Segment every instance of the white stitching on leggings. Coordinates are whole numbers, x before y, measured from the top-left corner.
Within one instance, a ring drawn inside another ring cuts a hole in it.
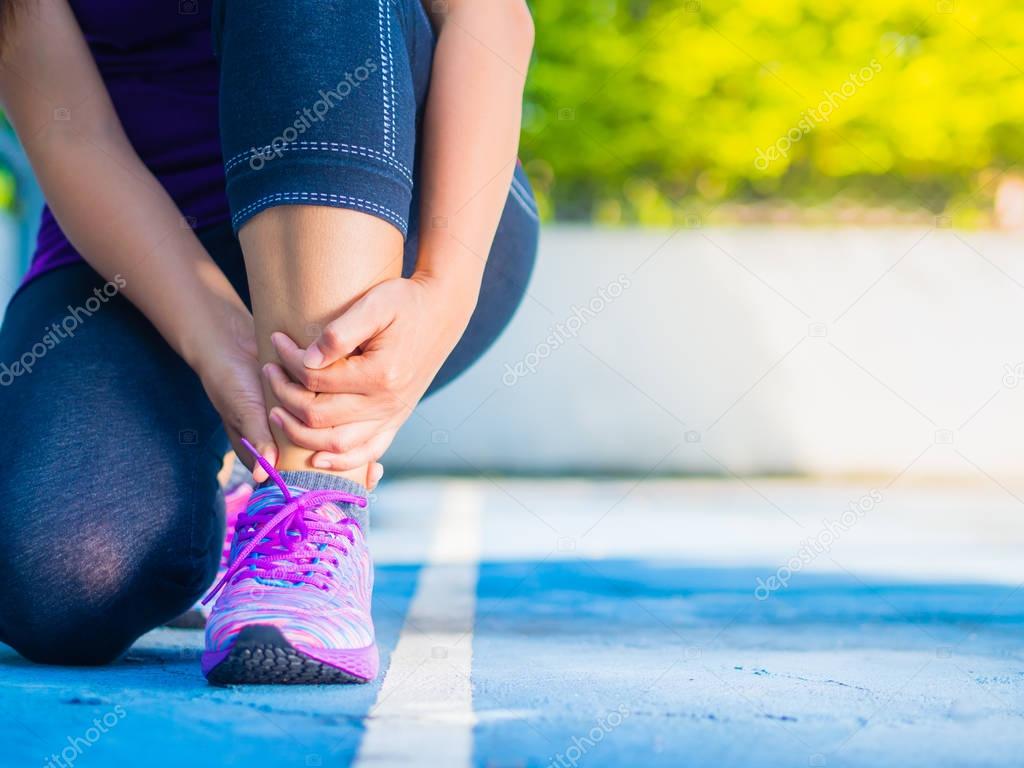
[[[309,141],[297,141],[279,146],[268,145],[258,148],[251,148],[235,155],[225,165],[225,171],[228,171],[241,162],[256,154],[265,154],[297,148],[317,149],[338,148],[357,150],[368,154],[380,156],[384,160],[391,162],[398,168],[411,175],[410,169],[402,163],[387,156],[381,150],[339,142]]]
[[[513,176],[510,191],[518,197],[523,204],[535,213],[537,213],[536,204],[528,190]]]
[[[387,6],[386,22],[387,36],[388,76],[391,97],[390,103],[393,110],[397,110],[397,105],[394,84],[394,67],[393,50],[391,36],[391,6],[389,2]],[[394,157],[397,144],[397,113],[393,118],[391,126],[391,147],[390,156]]]
[[[407,232],[407,224],[404,218],[392,210],[373,202],[358,198],[335,194],[312,192],[285,192],[265,196],[249,204],[235,214],[232,218],[233,225],[237,227],[241,220],[268,203],[275,202],[315,201],[320,202],[334,202],[366,210],[388,219],[399,227],[403,232]]]
[[[532,219],[539,221],[538,213],[533,209],[514,185],[510,187],[511,197],[519,204]]]
[[[311,150],[330,151],[358,155],[393,166],[405,176],[408,181],[412,182],[412,174],[408,168],[393,158],[384,155],[380,151],[365,147],[336,142],[323,142],[298,141],[275,148],[268,146],[256,150],[256,153],[301,150]],[[225,167],[226,173],[253,154],[253,149],[235,156]]]
[[[388,86],[387,63],[385,52],[384,27],[385,23],[384,4],[383,0],[378,0],[378,13],[379,41],[381,72],[383,111],[384,153],[390,156],[389,146],[390,116],[388,94]]]
[[[530,196],[529,190],[525,184],[519,181],[519,180],[514,174],[511,178],[511,184],[516,187],[528,197]]]

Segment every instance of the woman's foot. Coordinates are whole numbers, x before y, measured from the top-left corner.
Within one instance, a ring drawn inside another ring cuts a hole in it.
[[[339,490],[308,490],[290,485],[271,467],[265,465],[275,484],[256,490],[237,522],[230,567],[205,602],[222,590],[206,624],[206,647],[201,666],[209,681],[216,684],[369,682],[377,675],[379,662],[370,610],[374,571],[358,509],[367,505],[363,496]]]

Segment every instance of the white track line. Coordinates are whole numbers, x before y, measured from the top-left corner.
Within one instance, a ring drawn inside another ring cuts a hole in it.
[[[471,681],[473,633],[479,560],[482,498],[476,485],[454,481],[444,486],[430,553],[419,575],[417,587],[375,704],[369,715],[355,766],[440,766],[459,768],[472,764],[474,716]]]

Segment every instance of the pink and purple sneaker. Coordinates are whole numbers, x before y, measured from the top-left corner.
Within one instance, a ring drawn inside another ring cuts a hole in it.
[[[206,624],[206,646],[201,668],[209,681],[216,684],[317,683],[365,683],[377,676],[379,661],[370,609],[373,583],[373,566],[362,526],[346,509],[367,506],[365,497],[337,490],[305,490],[287,485],[278,472],[247,443],[275,484],[255,490],[245,510],[237,518],[227,571],[204,600],[204,604],[220,593]]]

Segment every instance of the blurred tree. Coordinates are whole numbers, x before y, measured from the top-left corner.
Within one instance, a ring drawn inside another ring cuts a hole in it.
[[[536,54],[527,89],[522,153],[548,217],[665,224],[725,202],[792,201],[805,206],[830,201],[897,205],[936,212],[988,208],[1001,171],[1024,161],[1024,7],[1007,0],[803,0],[708,2],[704,0],[537,0],[531,4],[537,28]]]
[[[990,210],[1003,173],[1024,161],[1024,8],[1009,0],[812,0],[726,0],[720,4],[701,0],[530,0],[537,30],[536,52],[526,91],[522,153],[546,218],[653,224],[679,223],[739,203],[788,203],[805,208],[822,203],[895,206],[951,214],[963,224]],[[0,157],[0,210],[16,207],[17,157]]]

